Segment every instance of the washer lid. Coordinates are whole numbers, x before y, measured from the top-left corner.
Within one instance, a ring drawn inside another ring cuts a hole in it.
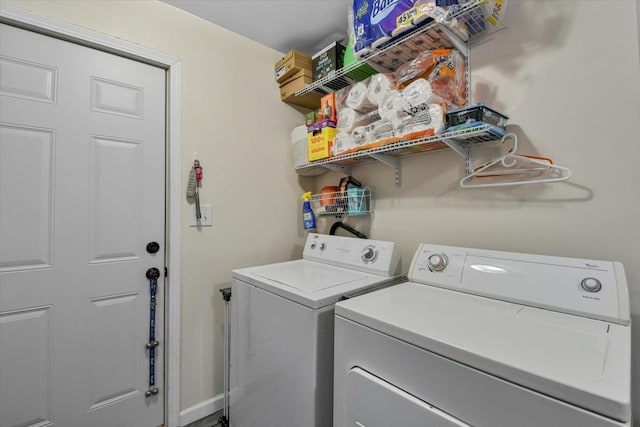
[[[370,274],[307,260],[296,260],[286,262],[240,269],[232,271],[232,277],[314,309],[333,304],[343,296],[352,296],[373,287],[388,283],[397,278]]]
[[[411,282],[402,284],[340,302],[336,306],[336,314],[435,353],[555,398],[620,421],[630,421],[630,327],[626,326],[468,294]]]

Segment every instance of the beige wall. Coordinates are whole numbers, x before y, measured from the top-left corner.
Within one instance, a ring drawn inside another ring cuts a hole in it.
[[[4,3],[75,24],[178,57],[183,63],[182,105],[183,131],[182,152],[184,185],[193,159],[193,152],[197,152],[204,168],[201,203],[213,205],[213,227],[199,230],[187,226],[189,204],[183,199],[182,300],[181,408],[186,409],[210,399],[222,392],[223,303],[218,288],[229,286],[231,270],[238,267],[290,259],[300,255],[303,237],[297,203],[304,186],[293,171],[289,130],[303,122],[301,113],[279,101],[279,92],[273,77],[273,65],[281,57],[280,53],[206,22],[166,4],[154,1],[16,1]]]
[[[627,269],[635,324],[640,323],[640,264],[635,262],[640,253],[640,170],[640,68],[635,2],[630,1],[604,2],[561,2],[511,1],[507,14],[508,29],[472,51],[474,99],[498,107],[510,116],[524,153],[547,155],[573,170],[574,176],[568,183],[535,185],[504,189],[461,190],[457,184],[463,172],[462,158],[449,150],[402,160],[402,188],[394,187],[392,170],[382,164],[354,168],[355,177],[376,188],[375,212],[371,219],[350,221],[377,239],[395,240],[403,246],[405,272],[417,244],[425,242],[622,261]],[[195,150],[206,168],[202,202],[214,204],[214,228],[200,231],[183,226],[182,409],[210,399],[222,390],[221,350],[222,306],[216,289],[228,285],[231,268],[295,257],[302,239],[297,201],[303,186],[291,169],[288,131],[299,121],[299,113],[280,103],[271,74],[273,64],[280,54],[157,2],[7,2],[128,40],[178,57],[183,60],[183,164],[185,177]],[[340,176],[332,172],[316,179],[315,188],[337,183]],[[634,330],[634,360],[640,359],[640,331]],[[640,395],[640,364],[634,364],[636,395]],[[640,402],[636,398],[636,417],[640,417]]]
[[[508,5],[506,23],[509,28],[497,34],[493,40],[472,49],[473,100],[494,106],[511,116],[512,129],[519,135],[523,153],[550,156],[557,163],[571,168],[574,176],[566,183],[544,184],[498,189],[462,189],[457,185],[464,172],[463,159],[451,150],[402,159],[402,188],[394,187],[392,169],[380,164],[359,166],[352,171],[357,178],[376,189],[375,212],[371,221],[349,220],[367,232],[371,227],[371,238],[398,241],[402,246],[405,271],[418,244],[424,242],[503,250],[620,261],[624,263],[631,293],[634,330],[635,417],[640,418],[640,223],[640,68],[635,1],[602,2],[580,1],[513,1]],[[339,176],[333,173],[318,178],[316,188],[337,183]]]

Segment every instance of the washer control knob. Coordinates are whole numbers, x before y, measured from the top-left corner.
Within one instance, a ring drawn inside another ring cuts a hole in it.
[[[581,288],[588,292],[597,292],[601,290],[602,286],[601,282],[597,279],[593,278],[586,278],[581,281]]]
[[[320,242],[320,250],[323,251],[326,249],[326,245],[323,241],[321,244]]]
[[[317,245],[316,242],[312,242],[310,245],[310,247],[312,250],[316,248]]]
[[[428,266],[430,270],[438,272],[443,271],[446,267],[448,263],[448,260],[445,254],[434,254],[428,257]]]
[[[369,263],[374,262],[378,255],[378,253],[377,249],[373,246],[368,246],[363,249],[361,257],[362,259],[365,263]]]

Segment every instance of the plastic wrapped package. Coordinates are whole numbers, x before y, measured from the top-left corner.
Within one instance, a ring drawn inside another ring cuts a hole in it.
[[[369,77],[367,85],[367,97],[370,103],[377,107],[382,101],[384,97],[389,91],[397,88],[397,83],[392,73],[379,73]]]
[[[338,116],[337,129],[342,132],[351,132],[355,127],[364,126],[380,119],[377,109],[365,114],[360,113],[348,107],[344,107],[339,111]]]
[[[334,138],[334,142],[332,148],[333,152],[332,153],[333,156],[344,154],[356,148],[355,143],[354,145],[353,139],[350,132],[338,132]]]
[[[466,86],[465,63],[464,59],[458,51],[449,49],[442,49],[438,50],[427,50],[420,54],[412,61],[399,67],[394,74],[400,88],[406,87],[419,78],[426,80],[430,86],[433,95],[429,101],[433,103],[444,103],[449,108],[456,108],[466,104]]]

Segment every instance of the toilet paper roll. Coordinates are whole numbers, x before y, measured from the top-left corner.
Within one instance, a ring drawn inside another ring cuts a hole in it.
[[[367,85],[363,82],[358,82],[352,86],[346,100],[346,106],[361,113],[366,113],[375,109],[374,105],[370,103],[367,97]]]
[[[386,119],[391,121],[395,120],[402,111],[410,108],[409,104],[404,98],[400,92],[396,90],[392,90],[387,93],[383,99],[382,103],[378,106],[378,113],[382,119]]]
[[[338,155],[343,153],[355,147],[351,134],[347,132],[339,132],[335,137],[333,147],[334,155]]]
[[[396,88],[396,84],[395,81],[389,73],[389,75],[380,73],[371,76],[368,86],[367,97],[370,103],[378,107],[383,100],[385,95],[391,90]]]
[[[377,110],[375,110],[365,114],[360,113],[350,108],[344,108],[339,111],[338,116],[337,129],[342,132],[351,132],[355,127],[364,126],[375,121],[380,119]]]
[[[426,80],[421,78],[416,80],[410,84],[402,91],[402,95],[405,100],[413,107],[423,104],[427,103],[433,94],[432,89],[430,83]]]
[[[360,146],[366,144],[368,140],[368,131],[366,127],[367,126],[361,126],[354,129],[351,134],[353,143],[355,147]]]

